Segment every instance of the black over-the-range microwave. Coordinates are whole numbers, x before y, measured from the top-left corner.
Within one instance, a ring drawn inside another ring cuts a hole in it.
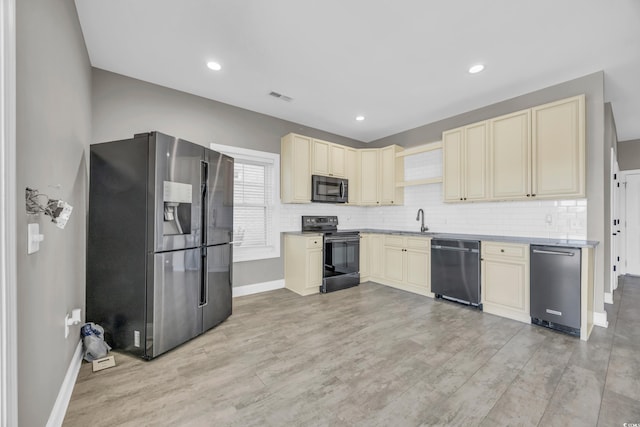
[[[348,203],[348,180],[343,178],[331,177],[316,175],[312,175],[312,182],[311,201],[314,202],[337,203]]]

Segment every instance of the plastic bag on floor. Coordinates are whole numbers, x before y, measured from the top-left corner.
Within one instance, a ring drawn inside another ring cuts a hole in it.
[[[104,340],[104,331],[102,327],[93,323],[86,323],[81,329],[81,336],[83,341],[84,355],[84,360],[91,362],[91,361],[105,357],[111,348]]]

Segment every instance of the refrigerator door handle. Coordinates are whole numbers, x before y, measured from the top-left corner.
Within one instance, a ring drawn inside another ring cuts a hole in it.
[[[201,251],[201,266],[200,273],[201,271],[200,280],[199,302],[198,307],[202,307],[208,304],[208,277],[207,254],[207,248],[202,246]]]
[[[200,240],[202,245],[205,245],[207,241],[208,221],[208,205],[207,201],[208,197],[208,179],[209,163],[206,161],[201,161],[201,227],[201,238]]]

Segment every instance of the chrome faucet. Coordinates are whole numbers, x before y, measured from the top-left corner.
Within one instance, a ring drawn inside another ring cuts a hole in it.
[[[417,214],[416,221],[419,221],[420,219],[420,218],[422,219],[420,231],[422,233],[426,231],[428,231],[428,227],[424,225],[424,212],[422,208],[419,208]],[[421,215],[422,213],[422,218],[421,218]]]

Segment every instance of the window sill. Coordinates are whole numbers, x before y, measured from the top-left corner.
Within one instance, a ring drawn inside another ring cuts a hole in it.
[[[233,258],[233,263],[240,262],[252,261],[275,258],[280,258],[280,252],[279,248],[270,247],[272,248],[250,248],[250,249],[238,247],[234,247]]]

